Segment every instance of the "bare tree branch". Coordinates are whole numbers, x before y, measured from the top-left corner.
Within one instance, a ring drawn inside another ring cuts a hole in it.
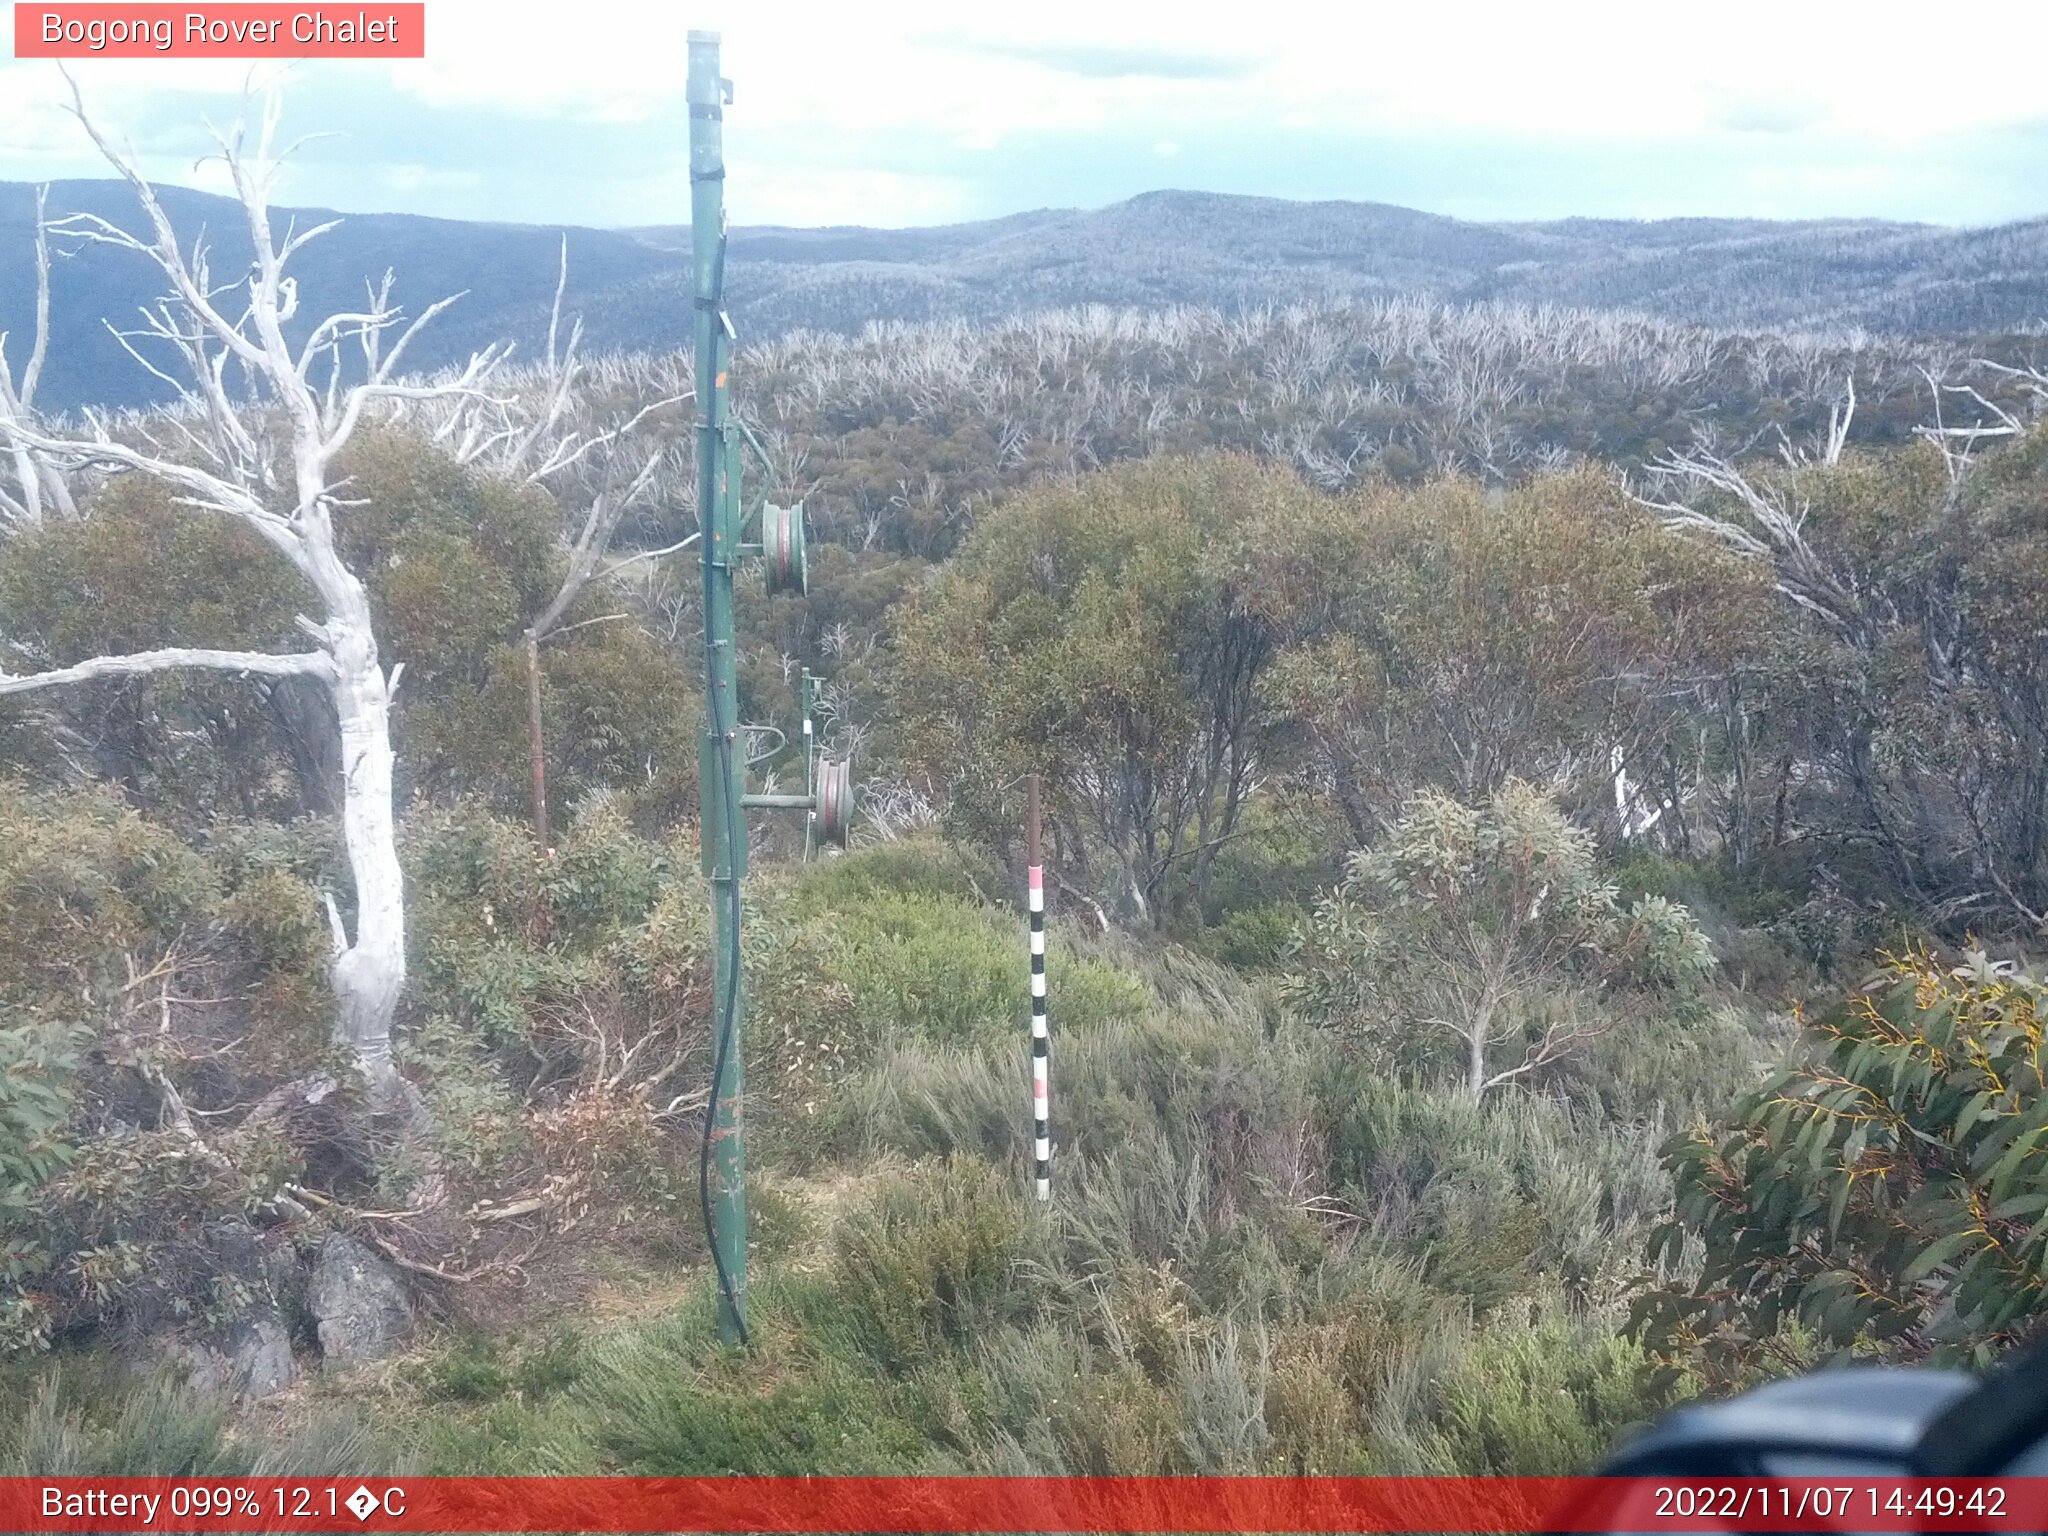
[[[197,668],[271,677],[308,676],[331,682],[336,674],[332,659],[324,652],[282,654],[188,648],[167,648],[145,652],[97,657],[68,667],[24,675],[0,674],[0,696],[94,680],[102,677],[143,675],[190,668]]]
[[[681,540],[658,549],[641,551],[623,557],[597,572],[593,579],[603,580],[628,568],[637,563],[658,560],[690,547],[699,541],[700,533],[693,532]]]

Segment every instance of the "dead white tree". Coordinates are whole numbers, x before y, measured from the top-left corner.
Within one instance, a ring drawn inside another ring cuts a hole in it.
[[[50,332],[50,256],[47,211],[48,185],[37,187],[34,255],[36,272],[35,332],[18,382],[6,356],[7,335],[0,332],[0,419],[15,421],[30,419],[48,348]],[[76,512],[63,477],[35,459],[23,444],[10,444],[13,484],[0,483],[0,522],[21,526],[40,525],[48,508],[71,517]]]
[[[391,1050],[391,1023],[406,975],[404,891],[394,825],[390,712],[402,665],[384,668],[364,581],[341,559],[334,514],[348,505],[334,462],[369,410],[382,401],[475,394],[502,353],[487,349],[457,375],[432,384],[399,382],[408,344],[453,298],[431,304],[409,322],[391,299],[392,277],[370,289],[365,308],[320,319],[296,349],[285,337],[299,300],[289,260],[335,223],[275,232],[268,207],[277,172],[291,148],[277,148],[278,98],[266,95],[253,147],[242,120],[215,136],[254,250],[247,277],[217,280],[203,238],[185,247],[131,153],[118,149],[92,120],[74,83],[72,110],[102,155],[135,192],[147,227],[140,235],[91,214],[56,220],[52,233],[137,253],[153,262],[171,289],[132,332],[117,332],[140,363],[179,389],[179,401],[118,439],[104,418],[90,421],[87,436],[55,436],[22,414],[0,417],[0,437],[51,471],[137,473],[165,482],[193,515],[229,516],[255,531],[316,593],[324,612],[297,619],[312,648],[289,654],[175,648],[94,658],[69,667],[0,679],[0,696],[103,677],[202,668],[248,676],[313,678],[326,687],[338,716],[343,777],[342,814],[355,897],[354,934],[328,895],[337,1036],[383,1103],[403,1095]],[[360,381],[345,383],[343,350],[360,347]],[[170,349],[170,370],[150,361],[137,343]]]
[[[1952,488],[1960,486],[1969,473],[1978,445],[1985,440],[2019,436],[2026,430],[2026,424],[2011,412],[1988,399],[1973,386],[1948,384],[1924,364],[1919,370],[1930,391],[1934,422],[1915,427],[1915,435],[1934,443],[1942,454]],[[1943,394],[1963,396],[1992,419],[1953,424],[1944,420]],[[2014,379],[2026,379],[2029,373],[1982,361],[1979,366]]]
[[[1973,633],[1960,561],[1930,562],[1907,579],[1856,552],[1852,539],[1807,535],[1817,469],[1841,460],[1855,403],[1852,388],[1834,409],[1818,455],[1784,448],[1785,465],[1745,467],[1708,448],[1670,455],[1653,466],[1660,491],[1636,499],[1679,533],[1705,537],[1770,570],[1778,592],[1823,624],[1854,658],[1826,757],[1862,809],[1868,834],[1890,859],[1898,879],[1927,909],[1951,916],[1995,898],[2032,929],[2048,925],[2039,892],[2039,843],[2024,798],[2024,768],[2041,757],[2024,715],[1994,701],[2002,684]],[[1942,453],[1949,483],[1941,503],[1917,508],[1907,486],[1895,493],[1904,506],[1968,531],[1969,482],[1980,443],[2020,436],[2033,424],[1968,385],[1947,384],[1936,370],[1923,368],[1936,419],[1916,432]],[[1936,710],[1934,726],[1894,731],[1885,656],[1908,654],[1906,641],[1925,663],[1914,689],[1920,708]],[[1993,372],[2048,401],[2048,377],[1985,364]],[[1943,892],[1940,870],[1963,862],[1982,889]],[[1944,419],[1949,396],[1977,407],[1963,423]]]
[[[1796,473],[1809,462],[1790,452],[1787,474],[1755,476],[1709,446],[1667,454],[1650,465],[1651,478],[1668,494],[1660,496],[1631,490],[1632,498],[1676,531],[1706,538],[1747,559],[1763,561],[1772,568],[1779,592],[1837,630],[1847,631],[1858,624],[1861,603],[1852,578],[1837,569],[1804,537],[1809,508]],[[1847,439],[1854,403],[1853,389],[1833,415],[1820,462],[1825,465],[1837,463]]]

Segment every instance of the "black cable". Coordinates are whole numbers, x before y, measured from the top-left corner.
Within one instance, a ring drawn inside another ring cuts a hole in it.
[[[741,1345],[746,1346],[750,1340],[738,1289],[721,1256],[710,1188],[712,1150],[725,1069],[735,1029],[741,958],[739,939],[741,908],[739,893],[740,838],[745,835],[732,794],[721,792],[728,844],[728,924],[727,984],[717,1011],[712,1086],[706,1109],[700,1148],[699,1190],[701,1214],[721,1292],[735,1320]],[[734,786],[731,741],[717,716],[716,642],[711,639],[707,589],[705,665],[710,702],[708,723],[718,748],[724,792]],[[714,267],[710,307],[721,307],[727,239],[722,230]],[[722,514],[722,507],[706,508],[706,533]],[[712,557],[714,541],[706,537],[703,547],[707,564]]]

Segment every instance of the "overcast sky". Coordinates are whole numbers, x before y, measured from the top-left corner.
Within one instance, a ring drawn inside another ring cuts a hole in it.
[[[1997,0],[1949,12],[1887,0],[1718,0],[1714,6],[1470,0],[1267,0],[1230,6],[1125,0],[976,7],[958,0],[687,0],[428,0],[429,58],[399,63],[313,61],[287,71],[288,128],[336,133],[301,150],[281,200],[349,209],[601,226],[685,219],[685,31],[720,28],[737,97],[727,116],[730,206],[735,223],[910,225],[980,218],[1044,206],[1098,206],[1157,187],[1386,201],[1468,218],[1870,215],[1951,223],[1990,223],[2048,212],[2048,5]],[[76,68],[91,104],[135,143],[155,176],[206,186],[204,121],[231,116],[246,66],[209,61],[87,61]],[[58,105],[62,83],[51,63],[0,61],[0,180],[102,174]]]

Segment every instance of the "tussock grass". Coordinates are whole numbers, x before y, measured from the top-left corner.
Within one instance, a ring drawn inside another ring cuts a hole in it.
[[[189,1391],[168,1371],[144,1375],[112,1359],[73,1356],[9,1378],[20,1394],[13,1414],[0,1417],[0,1476],[228,1476],[327,1477],[417,1470],[418,1459],[359,1415],[327,1404],[303,1405],[267,1435],[238,1422],[230,1402]]]

